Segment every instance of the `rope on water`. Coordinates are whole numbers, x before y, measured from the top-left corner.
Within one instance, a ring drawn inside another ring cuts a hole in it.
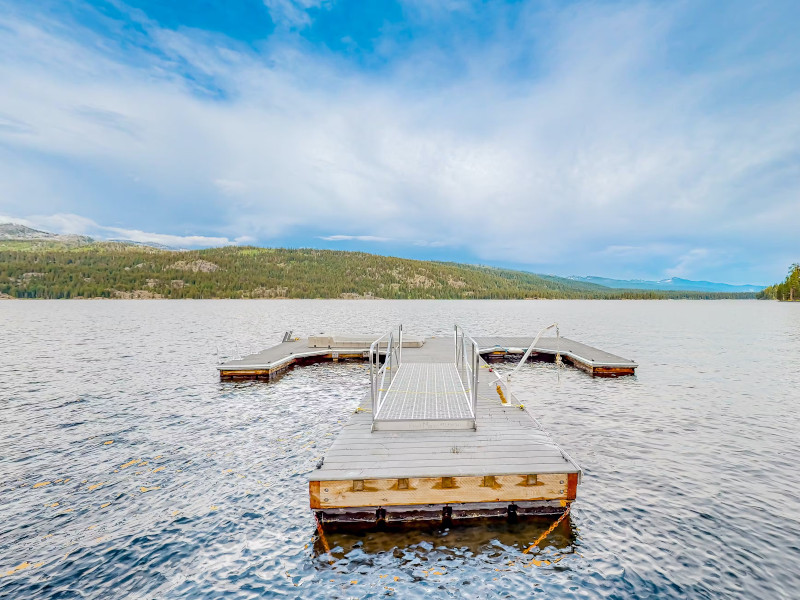
[[[523,551],[523,555],[528,554],[535,548],[539,546],[556,528],[567,516],[569,514],[571,507],[571,503],[568,504],[566,509],[552,525],[543,533],[537,538],[535,542],[528,547]],[[513,565],[517,560],[511,560],[508,565]],[[530,560],[533,562],[534,558]]]
[[[527,554],[539,545],[546,537],[550,535],[569,513],[571,508],[571,504],[569,504],[566,509],[558,519],[541,535],[537,539],[534,543],[523,551],[523,554]]]
[[[333,565],[335,561],[332,559],[330,548],[325,536],[323,529],[315,513],[314,516],[318,534],[321,541],[326,554],[328,554],[331,558],[329,558],[329,564]]]

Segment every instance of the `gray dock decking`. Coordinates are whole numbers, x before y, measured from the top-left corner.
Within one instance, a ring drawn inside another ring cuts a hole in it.
[[[639,366],[633,361],[567,338],[544,337],[539,340],[533,351],[540,353],[553,355],[557,353],[568,356],[580,361],[600,367],[624,367],[635,368]],[[478,336],[474,338],[484,352],[490,352],[494,349],[503,349],[511,353],[520,354],[524,353],[534,340],[534,337]]]
[[[369,342],[360,347],[349,346],[309,347],[308,339],[297,339],[281,343],[256,353],[236,359],[227,360],[216,366],[222,378],[272,378],[298,362],[312,360],[366,359],[369,348]],[[534,358],[538,355],[555,356],[557,352],[568,359],[571,364],[593,375],[604,376],[632,375],[638,365],[633,361],[570,339],[562,338],[541,338],[534,349]],[[524,353],[535,337],[507,336],[479,336],[474,338],[480,346],[482,355],[496,355],[508,357]],[[434,349],[430,347],[430,342],[437,338],[429,338],[422,342],[420,338],[411,338],[410,344],[429,346],[429,352],[436,352],[436,356],[430,354],[427,360],[434,362],[449,361],[453,352],[451,347]],[[415,360],[410,355],[407,360]],[[357,336],[362,339],[370,336]]]
[[[311,480],[339,480],[452,476],[479,476],[524,473],[579,473],[579,468],[541,427],[525,408],[521,409],[510,400],[504,405],[496,389],[497,379],[484,362],[478,390],[477,430],[371,431],[372,418],[369,394],[364,398],[357,413],[352,416],[326,454],[322,467],[309,475]],[[403,350],[404,368],[425,360],[427,354],[424,348]],[[452,344],[452,340],[434,338],[425,343],[440,347],[441,340]]]
[[[487,361],[519,360],[536,338],[510,335],[470,338],[458,327],[454,337],[406,338],[401,329],[370,344],[377,336],[320,336],[307,339],[292,339],[252,355],[218,365],[221,378],[273,378],[293,365],[322,360],[369,360],[371,387],[316,469],[309,476],[310,503],[320,523],[368,523],[463,519],[563,512],[576,497],[581,470],[575,460],[549,436],[531,412],[531,407],[519,404],[507,380],[501,380]],[[562,359],[593,375],[612,376],[634,374],[635,362],[563,337],[538,339],[529,358],[536,360]]]

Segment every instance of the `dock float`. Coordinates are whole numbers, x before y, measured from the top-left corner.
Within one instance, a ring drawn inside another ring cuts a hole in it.
[[[273,380],[295,365],[304,365],[327,361],[368,360],[370,346],[377,336],[373,335],[322,335],[305,338],[293,337],[287,331],[281,343],[257,353],[221,362],[217,367],[222,380],[251,379]],[[576,367],[595,377],[614,377],[634,375],[637,364],[632,361],[564,337],[535,338],[525,337],[492,336],[475,338],[481,355],[488,363],[518,359],[536,341],[529,356],[530,361],[554,361],[560,356],[566,363]],[[428,341],[421,337],[403,336],[403,348],[421,348]]]
[[[484,518],[516,519],[536,515],[563,514],[576,498],[581,475],[580,465],[550,437],[528,408],[517,401],[509,378],[501,378],[488,360],[504,360],[510,357],[561,360],[562,356],[595,375],[594,368],[635,370],[635,363],[563,338],[471,337],[456,325],[453,337],[416,338],[404,335],[401,327],[375,340],[373,336],[320,336],[301,340],[285,335],[283,343],[255,355],[220,364],[220,376],[227,380],[246,370],[248,376],[269,379],[289,366],[307,361],[357,359],[369,362],[370,390],[309,478],[310,505],[320,526],[335,527],[406,525],[415,522],[446,524]]]

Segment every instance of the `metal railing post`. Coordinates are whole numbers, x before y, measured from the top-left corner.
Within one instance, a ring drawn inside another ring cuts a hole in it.
[[[401,323],[399,326],[399,331],[398,354],[398,365],[402,364],[403,339],[403,326]]]
[[[473,385],[472,389],[473,395],[473,418],[477,419],[477,394],[479,371],[479,356],[478,349],[475,342],[472,342],[473,358]]]
[[[378,342],[373,342],[370,347],[369,354],[370,381],[371,389],[371,399],[373,419],[375,414],[376,407],[375,396],[375,381],[374,358],[374,354],[375,344]]]

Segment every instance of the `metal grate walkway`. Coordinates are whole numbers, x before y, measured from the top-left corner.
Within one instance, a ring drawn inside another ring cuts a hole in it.
[[[451,363],[404,363],[397,371],[376,416],[380,420],[408,420],[473,419],[472,408],[468,392],[464,389],[455,365]]]

